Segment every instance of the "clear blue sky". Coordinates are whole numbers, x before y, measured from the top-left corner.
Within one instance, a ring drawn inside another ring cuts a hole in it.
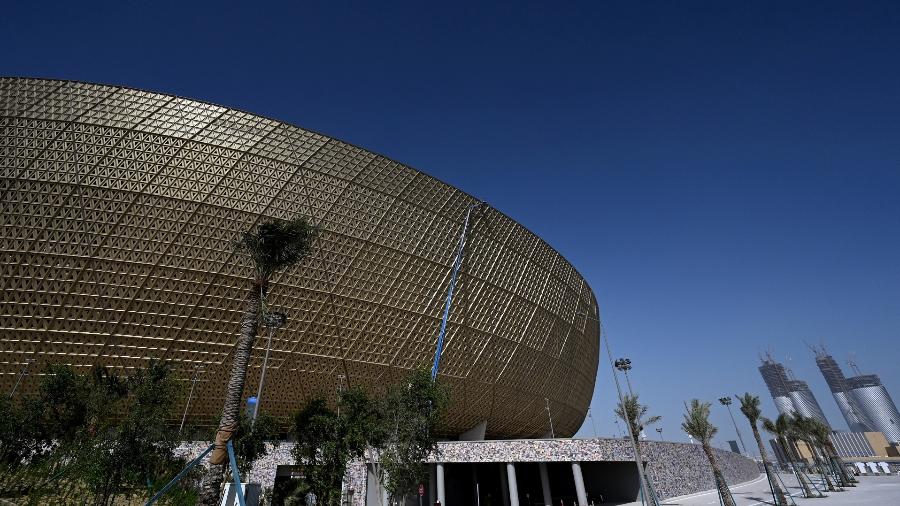
[[[836,427],[844,424],[802,340],[825,341],[841,362],[853,351],[865,372],[877,372],[900,401],[899,337],[900,325],[900,2],[630,2],[469,4],[450,3],[441,11],[428,2],[401,4],[327,2],[328,7],[300,8],[301,1],[282,5],[114,1],[106,4],[87,2],[8,2],[0,19],[0,74],[64,78],[128,85],[202,99],[282,119],[341,138],[412,165],[488,201],[540,235],[572,261],[594,287],[615,352],[634,360],[633,383],[654,413],[663,415],[664,436],[684,440],[679,428],[683,400],[749,391],[762,394],[767,415],[775,412],[756,369],[760,350],[770,348],[810,384]],[[610,369],[601,367],[592,411],[600,433],[615,433]],[[717,444],[734,437],[726,412],[715,405],[714,420],[722,428]]]

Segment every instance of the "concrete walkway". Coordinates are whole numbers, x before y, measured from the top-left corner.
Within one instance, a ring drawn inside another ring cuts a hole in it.
[[[841,492],[826,493],[827,497],[810,499],[803,498],[802,490],[793,475],[781,474],[782,480],[798,506],[875,506],[900,505],[900,476],[885,476],[857,477],[861,481],[857,486]],[[766,479],[763,475],[756,480],[730,487],[737,506],[760,506],[773,504],[771,493]],[[681,497],[667,499],[662,502],[662,506],[714,506],[719,504],[718,496],[715,490],[708,491]]]

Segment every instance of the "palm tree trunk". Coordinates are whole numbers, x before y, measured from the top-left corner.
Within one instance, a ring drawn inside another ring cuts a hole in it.
[[[836,449],[830,441],[828,441],[825,448],[829,459],[832,464],[836,469],[845,485],[846,486],[856,486],[853,484],[857,481],[848,473],[839,456]]]
[[[763,444],[761,436],[755,422],[751,423],[753,435],[756,440],[762,461],[767,474],[771,468],[770,463],[768,459],[766,450]],[[775,477],[770,477],[771,483],[775,496],[776,506],[787,506],[788,503],[783,490]]]
[[[258,330],[261,304],[266,292],[267,284],[265,280],[256,280],[245,298],[245,309],[241,324],[241,334],[236,345],[231,372],[228,383],[223,410],[215,440],[216,446],[209,459],[210,465],[202,480],[198,504],[202,506],[215,506],[219,503],[221,482],[228,460],[226,445],[239,424],[239,413],[249,359]]]
[[[797,465],[795,464],[798,460],[797,454],[795,453],[793,445],[786,437],[779,437],[779,441],[790,463],[791,468],[792,468],[797,479],[804,492],[805,497],[809,498],[813,496],[810,488],[801,469],[798,469]]]
[[[820,471],[820,473],[825,481],[826,485],[828,491],[835,492],[837,490],[830,478],[827,471],[824,466],[824,464],[819,457],[816,449],[810,444],[810,448],[815,462]]]
[[[718,466],[712,448],[708,443],[704,442],[702,445],[703,450],[707,457],[712,468],[717,488],[720,496],[723,500],[724,506],[735,506],[733,499],[723,475]]]

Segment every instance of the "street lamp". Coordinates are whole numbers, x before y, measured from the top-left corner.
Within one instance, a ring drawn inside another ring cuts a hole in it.
[[[721,404],[727,408],[737,435],[740,441],[744,454],[748,454],[740,432],[733,416],[730,406],[732,403],[731,397],[723,397],[718,399]]]
[[[551,411],[548,398],[545,397],[545,404],[550,426],[551,438],[551,439],[555,439],[555,436],[553,424]]]
[[[268,335],[266,352],[264,357],[255,405],[251,422],[251,428],[254,424],[257,417],[261,399],[262,390],[264,385],[266,369],[271,347],[271,341],[275,330],[284,326],[287,321],[287,316],[281,312],[267,312],[264,317],[263,320],[268,329]]]
[[[198,379],[199,374],[203,372],[204,366],[205,365],[199,364],[194,369],[193,377],[192,377],[190,390],[179,429],[179,436],[180,438],[186,418],[195,388],[196,383]]]
[[[12,399],[20,383],[26,374],[28,368],[33,361],[33,358],[26,358],[24,362],[23,368],[22,368],[12,389],[9,394],[9,398]]]
[[[636,435],[634,434],[632,424],[626,420],[626,426],[633,450],[637,469],[642,497],[642,503],[646,503],[655,504],[653,497],[649,493],[648,483],[644,471],[642,458]],[[621,371],[620,367],[628,367],[626,370],[631,368],[631,362],[627,359],[620,359],[614,362],[612,358],[611,350],[608,335],[605,343],[610,364]],[[625,405],[618,377],[613,369],[613,374],[619,401],[624,413]],[[597,321],[600,331],[601,340],[605,332],[599,318],[593,316],[586,313],[576,313],[576,315],[584,316],[586,319],[590,318]]]
[[[597,438],[597,431],[596,426],[590,409],[589,407],[587,414],[587,415],[590,420],[592,426],[593,432],[594,437]]]

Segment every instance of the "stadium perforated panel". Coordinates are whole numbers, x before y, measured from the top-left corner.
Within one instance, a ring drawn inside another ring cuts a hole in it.
[[[0,80],[0,201],[2,207],[0,333],[0,385],[6,394],[22,376],[17,396],[33,391],[47,362],[69,363],[83,370],[100,363],[126,372],[153,359],[171,360],[185,388],[178,405],[184,407],[191,377],[198,378],[189,411],[189,423],[211,423],[221,410],[225,382],[251,268],[246,257],[234,252],[232,240],[262,219],[304,216],[323,228],[307,261],[274,277],[269,303],[288,314],[288,324],[274,334],[261,409],[284,418],[311,396],[334,398],[340,382],[379,391],[414,367],[430,367],[454,253],[466,209],[476,199],[421,172],[355,146],[281,122],[206,103],[132,89],[75,82],[9,78]],[[583,420],[592,394],[598,362],[597,323],[582,315],[598,313],[594,295],[577,271],[546,243],[495,209],[483,205],[475,215],[448,330],[440,375],[451,387],[452,405],[442,423],[442,433],[459,434],[486,419],[488,437],[537,437],[549,432],[545,398],[549,399],[556,436],[574,434]],[[255,394],[266,340],[265,332],[257,340],[244,395]]]

